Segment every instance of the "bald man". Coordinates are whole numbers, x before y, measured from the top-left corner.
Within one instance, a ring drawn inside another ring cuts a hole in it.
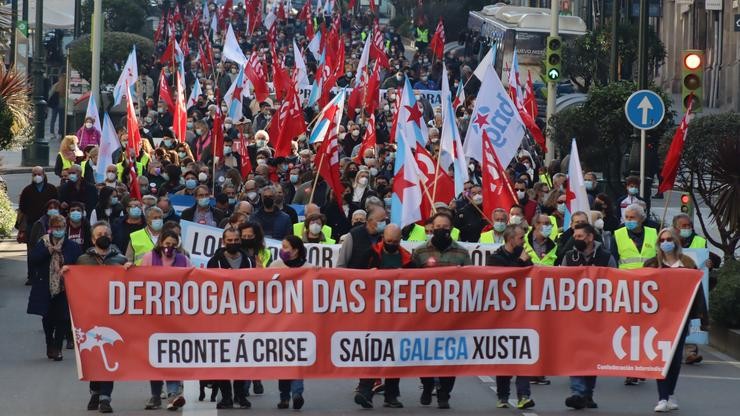
[[[411,263],[411,253],[400,246],[402,235],[401,228],[394,224],[388,224],[383,231],[383,236],[381,240],[373,246],[368,261],[368,268],[389,269],[395,269],[409,267]],[[372,399],[374,392],[378,390],[379,385],[376,385],[376,379],[368,378],[364,378],[360,380],[357,392],[354,399],[356,403],[364,408],[373,408]],[[384,384],[384,394],[385,400],[383,406],[393,408],[402,408],[403,404],[398,399],[400,394],[399,387],[400,378],[386,378]]]

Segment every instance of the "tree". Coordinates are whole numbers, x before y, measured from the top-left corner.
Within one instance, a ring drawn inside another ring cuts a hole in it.
[[[609,81],[610,50],[612,42],[611,35],[611,28],[607,25],[590,32],[574,41],[565,43],[563,51],[563,71],[580,91],[587,92],[593,84],[600,86],[606,85]],[[631,68],[638,58],[638,24],[624,23],[618,27],[617,52],[619,60],[628,76],[623,76],[622,79],[631,79]],[[652,27],[648,31],[647,43],[648,49],[648,70],[652,71],[664,62],[666,55],[665,47]]]
[[[14,67],[6,69],[4,65],[0,65],[0,150],[19,147],[29,141],[32,136],[32,104],[30,98],[30,90],[26,76],[16,71]]]
[[[153,32],[151,25],[147,24],[146,18],[148,17],[147,9],[149,5],[149,0],[103,0],[102,8],[103,18],[106,30],[117,32],[122,32],[133,33],[148,37],[152,36]],[[91,33],[92,24],[93,0],[83,0],[81,7],[81,33]]]
[[[576,139],[584,168],[591,170],[603,171],[610,193],[616,193],[621,187],[623,156],[629,153],[633,142],[632,134],[634,130],[627,120],[624,111],[624,104],[630,95],[637,90],[637,84],[629,81],[620,81],[602,86],[594,86],[589,90],[587,100],[582,106],[561,111],[551,118],[549,128],[554,142],[562,154],[569,154],[572,137]],[[661,137],[668,128],[673,125],[674,113],[669,111],[660,125],[647,133],[652,137]],[[652,89],[658,93],[666,104],[666,108],[670,108],[671,100],[661,89],[654,87]]]
[[[702,229],[709,242],[723,251],[726,260],[732,259],[740,246],[740,164],[738,160],[740,153],[740,114],[731,112],[695,118],[690,122],[681,159],[681,168],[677,177],[678,188],[686,192],[690,193],[696,207],[700,201],[710,210],[708,215],[700,210],[696,211]],[[708,231],[712,224],[716,225],[720,238],[716,239]],[[669,139],[664,135],[664,148]]]
[[[120,75],[120,69],[125,62],[134,44],[136,45],[138,61],[153,54],[154,50],[154,45],[152,40],[131,33],[113,32],[105,32],[103,36],[103,43],[104,47],[101,54],[101,83],[115,83]],[[69,49],[69,57],[71,66],[78,71],[83,78],[90,80],[91,72],[90,35],[84,35],[71,43]]]

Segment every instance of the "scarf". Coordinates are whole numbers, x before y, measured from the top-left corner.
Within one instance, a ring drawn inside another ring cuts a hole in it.
[[[61,293],[63,289],[62,275],[61,270],[64,263],[64,258],[62,252],[62,246],[65,239],[60,239],[56,244],[52,244],[50,236],[47,234],[42,237],[45,247],[49,250],[51,257],[49,271],[49,288],[51,296],[53,297]]]
[[[291,268],[301,267],[306,263],[306,259],[304,258],[298,258],[290,260],[285,260],[283,261],[285,265]]]

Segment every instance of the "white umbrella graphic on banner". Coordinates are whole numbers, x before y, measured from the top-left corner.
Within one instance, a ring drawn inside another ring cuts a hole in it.
[[[91,351],[97,346],[100,350],[104,365],[107,371],[112,372],[116,371],[119,365],[116,361],[112,367],[109,366],[103,345],[108,344],[113,344],[117,341],[123,342],[122,337],[113,329],[106,327],[100,327],[96,326],[84,333],[80,328],[76,328],[76,334],[79,351],[89,350]]]

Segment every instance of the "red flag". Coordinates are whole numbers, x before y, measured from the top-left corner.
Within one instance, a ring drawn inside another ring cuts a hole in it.
[[[129,93],[127,100],[127,130],[128,136],[126,154],[127,162],[129,166],[129,173],[130,179],[129,188],[131,196],[137,200],[141,200],[141,193],[138,184],[138,179],[135,167],[136,158],[141,141],[138,122],[132,100]],[[126,88],[129,89],[128,83],[126,83]]]
[[[167,104],[169,111],[174,111],[175,107],[169,87],[163,70],[161,70],[159,80],[159,98]]]
[[[246,178],[253,169],[251,164],[251,160],[249,156],[247,143],[242,131],[240,131],[238,145],[236,149],[233,149],[240,155],[241,163],[241,172],[242,179]]]
[[[288,90],[286,98],[282,103],[276,115],[276,118],[272,121],[273,125],[270,129],[270,140],[275,150],[275,157],[290,156],[292,145],[292,139],[307,131],[301,107],[300,98],[294,87],[292,85]],[[274,124],[278,127],[273,129]]]
[[[223,11],[218,14],[218,25],[220,30],[222,31],[226,29],[229,21],[231,17],[231,13],[233,9],[233,0],[226,0],[223,7]]]
[[[171,36],[168,44],[165,50],[160,58],[160,62],[164,65],[171,65],[176,53],[175,52],[175,45],[177,42],[174,36]]]
[[[248,77],[254,88],[255,96],[259,102],[264,101],[269,95],[269,91],[267,83],[267,76],[263,64],[254,51],[250,56],[245,67],[245,75]]]
[[[182,22],[182,17],[179,8],[179,4],[176,4],[175,7],[172,20],[174,22],[172,23]]]
[[[166,20],[167,20],[167,16],[165,13],[160,20],[154,35],[154,41],[155,45],[159,43],[163,34],[164,25]]]
[[[372,34],[373,40],[371,44],[370,53],[369,57],[376,60],[383,68],[390,69],[390,63],[387,55],[385,52],[384,42],[384,38],[383,34],[380,30],[377,18],[374,22]]]
[[[376,0],[370,0],[369,3],[369,7],[371,11],[373,14],[377,14],[377,7],[375,3]]]
[[[337,201],[342,201],[342,195],[344,192],[344,187],[340,179],[339,158],[339,149],[336,132],[337,128],[336,123],[331,123],[329,130],[329,136],[321,144],[317,154],[319,166],[318,173],[327,183],[332,190]]]
[[[485,217],[489,219],[495,208],[502,208],[508,211],[517,201],[506,172],[502,166],[497,156],[485,130],[484,129],[482,138],[483,154],[483,160],[481,168],[482,172],[483,212]]]
[[[305,31],[305,34],[309,42],[314,38],[315,34],[315,32],[312,19],[307,19]],[[309,2],[305,3],[309,5]]]
[[[285,20],[288,18],[287,17],[283,2],[281,1],[279,4],[278,9],[276,15],[279,20]]]
[[[541,130],[537,124],[532,116],[517,102],[517,109],[519,113],[522,120],[537,144],[539,145],[543,152],[547,152],[546,140]]]
[[[272,58],[273,82],[277,100],[280,101],[286,97],[291,86],[291,80],[287,70],[284,66],[275,49],[275,43],[271,43],[270,46]]]
[[[181,78],[181,74],[178,70],[176,73],[176,88],[177,96],[176,98],[177,102],[175,106],[173,121],[173,128],[175,136],[181,142],[185,142],[187,118],[185,100],[185,94],[183,86],[184,82]]]
[[[211,131],[212,137],[213,155],[216,157],[223,158],[224,137],[223,126],[223,115],[218,107],[214,116],[212,129]],[[220,101],[220,96],[216,95],[219,99],[217,102],[221,102]]]
[[[441,16],[432,39],[429,46],[433,53],[437,58],[441,60],[443,56],[445,41],[444,25]]]
[[[189,45],[187,41],[188,35],[187,30],[185,30],[181,39],[180,46],[180,48],[183,54],[183,58],[189,56],[190,52]]]
[[[300,11],[297,17],[297,20],[305,20],[308,22],[312,21],[311,20],[312,13],[311,12],[311,1],[306,1]]]
[[[354,160],[356,163],[361,165],[364,164],[363,158],[366,150],[369,149],[373,149],[374,154],[376,154],[376,148],[377,140],[375,124],[375,116],[371,112],[371,114],[367,121],[366,126],[365,136],[362,143],[360,148]]]
[[[455,198],[454,185],[454,181],[444,170],[442,166],[437,167],[436,161],[426,149],[417,142],[416,145],[415,157],[419,170],[424,176],[425,183],[427,183],[430,194],[434,198],[434,202],[441,202],[448,204]],[[433,212],[433,208],[432,204],[428,198],[422,198],[421,205],[421,210],[422,218],[430,218]],[[436,194],[432,195],[434,191],[436,185]]]
[[[693,99],[690,99],[686,112],[681,121],[681,122],[674,135],[668,152],[661,172],[662,179],[658,189],[659,194],[672,189],[679,169],[681,156],[688,129],[689,122],[690,122]]]
[[[525,92],[524,102],[524,106],[528,113],[535,119],[538,115],[538,108],[532,80],[531,73],[528,69],[528,75]]]
[[[367,113],[373,114],[379,105],[380,72],[378,67],[379,65],[378,61],[376,61],[373,71],[369,79],[367,87],[367,93],[365,94],[363,106]]]

